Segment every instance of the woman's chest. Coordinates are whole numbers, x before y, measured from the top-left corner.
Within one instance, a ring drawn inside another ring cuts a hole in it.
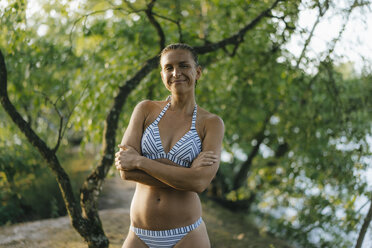
[[[202,141],[205,133],[203,133],[202,120],[199,118],[195,117],[195,122],[194,124],[192,116],[186,116],[176,115],[171,113],[166,115],[158,122],[157,126],[159,133],[160,140],[162,144],[163,148],[166,153],[170,151],[179,141],[180,143],[182,138],[187,137],[196,132],[196,133]],[[156,117],[152,117],[147,125],[150,125],[152,119],[156,119]]]

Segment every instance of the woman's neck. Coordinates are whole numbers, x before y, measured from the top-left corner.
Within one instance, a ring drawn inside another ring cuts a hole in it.
[[[170,102],[171,102],[170,110],[173,111],[179,111],[188,112],[192,112],[196,104],[195,98],[194,94],[190,95],[185,95],[187,94],[179,95],[173,94],[172,93]]]

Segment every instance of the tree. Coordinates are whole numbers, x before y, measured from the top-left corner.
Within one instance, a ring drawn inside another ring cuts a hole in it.
[[[210,195],[226,206],[244,210],[251,206],[253,212],[265,204],[275,210],[285,207],[293,207],[290,201],[296,200],[304,202],[297,209],[296,226],[285,217],[272,219],[273,212],[262,207],[262,219],[269,218],[271,229],[294,239],[300,239],[300,233],[309,234],[318,228],[326,229],[327,225],[341,223],[331,215],[340,208],[346,209],[350,229],[355,226],[359,217],[352,208],[352,194],[364,195],[367,186],[355,176],[356,164],[360,164],[359,172],[366,167],[354,158],[368,153],[365,137],[370,131],[370,116],[371,102],[368,97],[371,91],[370,74],[344,79],[338,69],[333,54],[333,48],[342,35],[343,28],[319,62],[307,59],[306,52],[315,28],[333,3],[332,1],[291,1],[277,0],[257,2],[245,1],[222,2],[214,1],[153,1],[93,2],[82,2],[80,8],[74,11],[70,6],[56,2],[44,3],[43,11],[50,14],[27,17],[26,6],[22,1],[11,1],[2,15],[2,37],[0,60],[0,93],[2,106],[12,120],[44,158],[57,179],[73,226],[91,247],[108,247],[108,240],[103,231],[96,204],[103,182],[113,162],[115,145],[128,119],[135,102],[144,98],[157,99],[165,97],[166,91],[162,89],[156,69],[159,51],[170,41],[188,42],[202,55],[201,62],[205,67],[203,79],[197,86],[198,102],[224,119],[227,128],[224,150],[232,155],[231,161],[226,161],[213,184]],[[61,164],[57,150],[65,142],[64,131],[73,129],[84,133],[83,143],[102,141],[102,151],[100,160],[81,188],[80,203],[73,195],[70,181]],[[309,32],[295,29],[301,5],[318,10],[319,17]],[[294,59],[286,50],[285,45],[296,31],[308,33],[301,55]],[[306,187],[326,188],[328,184],[335,191],[335,195],[308,193]],[[340,139],[358,144],[358,149],[344,151],[336,146]],[[347,17],[356,8],[368,4],[354,1],[342,10]],[[312,64],[317,70],[316,74],[307,73],[304,67]],[[34,92],[24,89],[32,84]],[[315,211],[308,213],[308,206],[312,206]],[[43,23],[38,29],[32,23]],[[49,28],[44,36],[42,27]],[[348,203],[351,209],[342,207]]]
[[[363,224],[360,230],[355,248],[361,248],[362,246],[363,241],[366,233],[368,229],[370,222],[371,224],[372,214],[372,202],[369,208],[368,212],[363,222]]]
[[[115,139],[118,122],[118,117],[127,97],[130,93],[146,75],[156,67],[158,58],[156,55],[146,61],[144,66],[139,70],[119,88],[119,92],[114,99],[113,107],[109,111],[109,113],[106,118],[104,131],[103,154],[100,163],[92,173],[88,177],[81,190],[81,198],[80,207],[74,198],[69,178],[62,167],[56,154],[62,138],[63,128],[63,117],[60,115],[60,124],[59,133],[56,145],[52,149],[47,145],[45,141],[36,134],[29,123],[19,113],[9,99],[7,88],[7,72],[3,54],[0,51],[1,87],[1,102],[5,110],[31,143],[37,148],[44,158],[55,175],[64,198],[66,207],[74,227],[87,242],[89,247],[108,247],[108,241],[102,229],[97,209],[97,197],[99,194],[102,183],[107,174],[109,169],[113,162],[113,155],[115,147]],[[197,51],[201,54],[211,52],[227,46],[231,44],[238,46],[247,31],[254,28],[268,13],[278,5],[279,1],[276,1],[263,11],[236,34],[220,41],[197,47]],[[150,22],[155,27],[160,39],[159,50],[165,47],[165,40],[164,33],[153,14],[153,8],[156,1],[151,1],[146,7],[144,11]],[[10,7],[10,11],[15,10],[25,12],[25,5],[21,3],[16,2]],[[129,9],[135,8],[127,2]]]

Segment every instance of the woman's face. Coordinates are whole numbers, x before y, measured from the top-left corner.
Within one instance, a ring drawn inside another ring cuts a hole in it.
[[[195,82],[200,78],[201,74],[201,67],[197,66],[191,54],[188,50],[180,49],[171,50],[162,55],[160,62],[161,66],[161,75],[163,82],[168,90],[172,92],[174,91],[179,92],[185,92],[190,90],[194,90],[195,86]]]

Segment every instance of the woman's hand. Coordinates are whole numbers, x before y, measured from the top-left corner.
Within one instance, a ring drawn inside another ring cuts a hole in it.
[[[206,166],[210,166],[217,162],[218,162],[218,156],[213,153],[215,152],[211,151],[206,151],[199,153],[199,154],[193,161],[191,167],[194,168]]]
[[[137,161],[140,156],[137,151],[133,148],[129,146],[125,145],[119,145],[117,146],[121,149],[115,154],[115,165],[118,171],[119,170],[132,170],[137,169]]]

